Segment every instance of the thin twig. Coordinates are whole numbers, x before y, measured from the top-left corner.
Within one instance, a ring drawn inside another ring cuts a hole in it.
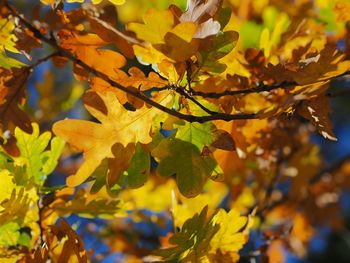
[[[342,165],[347,162],[350,161],[350,154],[348,154],[346,155],[340,159],[331,164],[322,170],[310,179],[309,182],[310,184],[314,184],[321,180],[323,176],[324,176],[335,171],[340,168],[341,168]]]
[[[34,68],[41,64],[41,63],[45,62],[50,59],[56,56],[59,56],[60,54],[61,53],[57,51],[55,52],[54,52],[44,57],[40,58],[33,64],[28,67],[30,68]]]
[[[204,98],[211,98],[216,99],[220,98],[224,96],[229,96],[244,95],[254,93],[268,92],[277,89],[281,88],[285,89],[295,87],[293,86],[299,85],[295,82],[283,82],[279,84],[267,85],[260,85],[256,87],[248,89],[236,90],[227,90],[223,92],[208,92],[192,91],[192,95],[195,96],[200,96]]]
[[[221,113],[212,111],[206,107],[198,101],[190,94],[189,94],[187,90],[184,89],[179,87],[180,88],[176,88],[175,91],[186,98],[187,99],[191,100],[194,103],[200,108],[207,113],[211,115],[219,114]]]

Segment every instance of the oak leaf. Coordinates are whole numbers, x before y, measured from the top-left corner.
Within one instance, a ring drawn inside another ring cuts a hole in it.
[[[20,53],[19,52],[16,47],[17,38],[16,37],[13,33],[14,29],[15,29],[15,25],[13,21],[9,19],[2,18],[1,20],[0,18],[0,29],[1,27],[0,34],[0,67],[7,69],[15,68],[19,68],[25,65],[21,62],[17,60],[6,55],[5,49],[6,50],[16,53]]]
[[[177,184],[181,193],[187,197],[193,197],[197,195],[201,192],[206,181],[212,173],[215,167],[215,161],[209,156],[202,156],[201,153],[197,147],[191,143],[174,138],[168,138],[163,140],[162,140],[156,148],[152,150],[152,154],[159,162],[157,169],[157,172],[162,176],[169,176],[176,175]]]
[[[57,250],[57,246],[62,246],[60,255],[52,255],[56,253],[51,253],[51,257],[56,256],[52,259],[56,262],[75,262],[88,263],[88,254],[84,247],[84,243],[80,236],[72,229],[68,222],[67,223],[64,219],[60,219],[56,224],[50,227],[51,236],[48,237],[48,246],[45,248],[54,251],[52,250]]]
[[[314,99],[308,100],[304,100],[301,105],[298,109],[298,113],[302,116],[310,121],[314,125],[315,125],[320,134],[325,138],[330,140],[337,141],[337,139],[334,133],[331,121],[329,117],[330,111],[330,105],[329,98],[325,96],[321,96]]]
[[[74,53],[78,59],[82,61],[94,69],[107,75],[111,75],[120,68],[126,64],[126,60],[124,56],[117,52],[107,49],[99,49],[104,46],[108,44],[97,35],[93,34],[80,35],[70,31],[66,30],[61,30],[58,34],[61,42],[61,46],[66,49]],[[88,75],[88,73],[81,69],[80,75]]]
[[[220,256],[224,255],[231,258],[232,261],[238,261],[239,257],[238,251],[240,250],[247,241],[247,230],[248,218],[240,215],[239,211],[232,209],[227,213],[227,212],[221,209],[214,215],[212,220],[213,224],[218,224],[220,227],[218,231],[211,240],[210,243],[211,248],[209,254],[219,254],[216,256],[211,255],[211,257],[219,259],[217,256]]]
[[[89,218],[99,217],[104,218],[113,218],[119,216],[126,216],[126,207],[123,201],[118,199],[110,199],[101,197],[97,195],[93,195],[89,193],[87,189],[79,189],[76,193],[73,188],[63,188],[55,193],[55,200],[51,203],[44,209],[47,214],[55,214],[54,219],[55,220],[60,217],[64,217],[68,216],[73,213],[78,215],[82,217]]]
[[[210,242],[213,237],[219,229],[218,225],[211,224],[207,219],[207,214],[208,208],[206,205],[199,214],[195,214],[193,217],[188,219],[183,225],[180,231],[176,233],[170,237],[169,242],[172,246],[168,248],[165,248],[155,251],[155,254],[162,257],[163,262],[201,262],[206,256],[210,246]]]
[[[30,72],[27,68],[20,69],[15,69],[11,71],[0,69],[0,123],[2,127],[0,127],[4,132],[6,129],[13,130],[16,126],[28,132],[32,132],[32,129],[29,118],[22,108],[25,102],[26,95],[25,90],[26,86],[25,85],[28,79]]]
[[[162,257],[163,262],[218,262],[236,262],[240,259],[238,252],[247,241],[248,230],[251,225],[247,217],[241,216],[237,210],[233,209],[227,213],[222,209],[218,210],[213,216],[207,219],[208,206],[205,206],[200,213],[195,214],[193,217],[186,220],[179,232],[169,238],[170,247],[158,250],[155,254]]]
[[[116,28],[112,26],[111,22],[105,21],[100,17],[96,17],[89,14],[89,20],[90,24],[93,31],[106,42],[115,44],[119,51],[127,57],[132,58],[134,57],[134,53],[132,48],[132,44],[139,42],[137,40],[116,29]],[[113,14],[108,13],[103,15],[110,19],[117,16],[114,12]],[[115,12],[114,8],[111,9]]]
[[[175,61],[182,62],[188,59],[192,56],[195,55],[198,50],[199,46],[199,41],[193,38],[195,34],[197,29],[197,24],[190,22],[185,22],[177,25],[166,33],[164,37],[164,44],[158,44],[153,46],[160,51],[165,55],[171,59]]]
[[[144,19],[144,24],[134,23],[130,23],[127,28],[130,30],[135,32],[138,38],[144,41],[148,42],[152,44],[164,44],[164,38],[167,32],[168,32],[173,28],[174,24],[174,17],[171,11],[167,10],[161,11],[157,11],[153,9],[149,9],[144,16],[143,21]]]
[[[28,184],[28,180],[33,180],[35,185],[42,186],[42,185],[49,174],[55,169],[60,155],[64,147],[64,143],[62,139],[56,137],[51,140],[51,150],[46,150],[51,138],[51,132],[45,132],[39,135],[39,128],[38,124],[34,123],[32,125],[33,129],[33,133],[31,134],[26,133],[17,127],[15,130],[15,137],[17,140],[17,146],[20,151],[20,156],[16,157],[13,157],[16,166],[24,168],[26,172],[24,177],[23,175],[15,177],[18,184]]]
[[[118,101],[114,93],[108,92],[104,94],[92,91],[85,94],[85,97],[96,96],[102,100],[102,104],[103,110],[99,109],[97,104],[91,105],[85,104],[86,109],[101,123],[82,120],[69,119],[56,122],[53,126],[53,130],[55,134],[61,137],[70,144],[84,153],[84,162],[79,169],[76,174],[67,178],[67,185],[72,187],[81,184],[89,177],[105,158],[114,158],[112,150],[113,145],[119,143],[125,147],[130,143],[134,144],[138,142],[145,144],[149,143],[153,140],[150,134],[152,128],[153,118],[160,114],[159,110],[152,108],[148,108],[146,105],[134,112],[126,110]],[[161,104],[166,104],[171,97],[167,91],[159,99]]]

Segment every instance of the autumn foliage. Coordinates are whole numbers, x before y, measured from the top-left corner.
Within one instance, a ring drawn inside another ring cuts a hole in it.
[[[346,77],[350,71],[350,1],[201,0],[153,1],[129,0],[90,1],[78,0],[43,0],[31,2],[0,0],[0,262],[141,262],[253,262],[285,262],[288,253],[302,259],[308,256],[308,244],[323,225],[335,231],[345,227],[337,200],[339,194],[350,187],[350,168],[349,157],[327,165],[311,137],[318,133],[325,140],[337,141],[330,118],[333,83]],[[95,240],[100,246],[91,245],[89,240]]]

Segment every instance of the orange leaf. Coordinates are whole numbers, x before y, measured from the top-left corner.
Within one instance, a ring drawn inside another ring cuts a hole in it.
[[[101,38],[94,34],[78,35],[72,32],[65,30],[59,31],[59,36],[61,40],[62,47],[71,51],[77,56],[77,58],[96,70],[102,72],[107,75],[112,75],[114,72],[114,70],[122,67],[126,64],[126,60],[124,56],[115,51],[104,49],[97,49],[97,48],[105,46],[107,43],[102,40]]]

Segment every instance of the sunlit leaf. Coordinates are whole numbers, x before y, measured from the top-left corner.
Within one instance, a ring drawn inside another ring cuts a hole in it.
[[[61,137],[70,144],[84,152],[84,157],[85,161],[79,169],[77,173],[67,179],[68,186],[75,186],[84,182],[100,164],[103,159],[108,158],[114,158],[112,151],[112,146],[119,142],[126,147],[130,142],[134,144],[138,142],[146,144],[152,141],[150,134],[152,128],[153,118],[160,114],[159,110],[145,106],[134,112],[126,110],[118,101],[116,97],[113,93],[102,94],[96,93],[101,100],[106,112],[101,111],[96,104],[92,105],[86,104],[86,108],[92,115],[98,119],[101,123],[97,123],[83,120],[63,120],[58,122],[52,127],[55,134]],[[170,97],[167,93],[158,100],[162,103],[167,103]],[[95,94],[91,92],[86,94],[89,96]]]
[[[52,139],[51,144],[51,150],[45,150],[49,144],[51,137],[51,132],[45,132],[39,135],[39,129],[38,124],[34,123],[32,125],[33,129],[33,133],[31,134],[26,133],[17,127],[15,130],[15,136],[17,140],[17,145],[20,151],[20,157],[14,157],[15,162],[17,166],[24,167],[26,172],[27,180],[34,180],[35,185],[41,186],[44,182],[47,177],[55,168],[57,164],[58,159],[63,149],[64,143],[62,139],[56,138]],[[18,178],[21,182],[21,184],[27,184],[26,180],[23,178]]]

